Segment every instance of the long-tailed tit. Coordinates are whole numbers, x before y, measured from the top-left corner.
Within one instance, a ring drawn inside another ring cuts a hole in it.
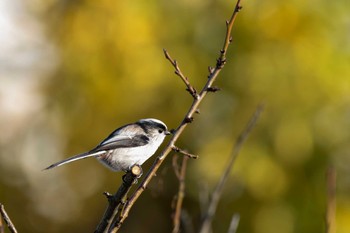
[[[142,119],[134,123],[128,124],[117,129],[113,132],[95,148],[87,152],[77,155],[53,164],[46,168],[45,170],[57,167],[71,162],[90,157],[95,157],[103,164],[114,171],[127,171],[134,165],[141,165],[154,154],[163,141],[166,135],[171,133],[167,130],[167,126],[160,120],[150,118],[148,119]]]

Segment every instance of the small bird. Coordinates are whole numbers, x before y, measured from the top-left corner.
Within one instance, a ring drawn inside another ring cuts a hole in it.
[[[75,161],[91,157],[95,157],[104,165],[114,171],[123,171],[127,172],[133,165],[141,165],[154,154],[163,141],[166,135],[172,134],[167,130],[167,126],[162,121],[151,118],[146,119],[142,119],[134,123],[128,124],[121,127],[112,132],[112,133],[97,146],[93,149],[87,152],[77,155],[53,164],[43,170],[51,169],[74,161]]]

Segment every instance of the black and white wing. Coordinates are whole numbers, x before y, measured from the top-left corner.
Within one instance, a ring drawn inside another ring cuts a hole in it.
[[[142,129],[139,125],[133,124],[129,124],[117,129],[110,134],[107,138],[100,143],[97,147],[90,151],[90,152],[94,152],[104,150],[110,150],[118,148],[122,148],[137,147],[146,145],[149,141],[149,138],[143,128]]]
[[[88,152],[82,153],[53,164],[43,170],[51,169],[68,163],[87,158],[99,156],[105,153],[110,150],[121,148],[137,147],[146,145],[149,141],[149,139],[146,135],[146,133],[140,126],[133,124],[129,124],[115,130],[104,140],[96,147]]]

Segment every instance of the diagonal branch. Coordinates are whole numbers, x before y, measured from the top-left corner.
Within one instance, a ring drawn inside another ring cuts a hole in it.
[[[227,233],[236,233],[239,223],[240,219],[240,215],[238,214],[234,214],[231,220],[229,228]]]
[[[237,14],[241,8],[240,5],[240,0],[237,0],[235,8],[230,20],[228,21],[227,26],[227,30],[223,48],[220,52],[220,55],[217,61],[216,67],[210,70],[210,74],[206,83],[199,94],[198,93],[198,98],[194,98],[193,102],[191,106],[180,124],[176,129],[172,137],[165,148],[156,159],[150,169],[141,183],[137,189],[132,195],[125,205],[124,208],[123,214],[119,216],[113,229],[110,230],[113,232],[117,232],[120,227],[128,216],[129,213],[133,206],[146,188],[154,176],[165,159],[171,151],[176,142],[188,124],[193,121],[195,113],[196,113],[199,106],[208,92],[208,88],[211,88],[213,83],[217,78],[221,70],[224,66],[226,62],[226,55],[228,47],[232,40],[231,35],[232,28],[236,18]]]
[[[4,205],[0,203],[0,212],[1,216],[6,224],[7,224],[7,226],[11,233],[17,233],[17,231],[14,225],[10,219],[8,215],[5,210]],[[0,226],[2,232],[3,228],[2,223]]]
[[[189,153],[184,150],[181,149],[175,146],[173,146],[172,149],[174,151],[177,153],[179,153],[183,155],[184,155],[189,158],[196,159],[200,156],[196,155],[194,155]]]
[[[131,188],[132,184],[136,183],[138,177],[140,177],[142,173],[142,170],[140,166],[136,165],[135,165],[123,176],[122,181],[122,183],[117,192],[113,195],[110,194],[106,192],[104,193],[108,200],[108,206],[100,222],[95,231],[95,233],[98,233],[107,232],[107,231],[112,223],[113,219],[115,219],[117,212],[114,210],[117,210],[123,203],[123,201],[122,201]]]
[[[188,78],[183,75],[182,71],[181,71],[177,61],[172,59],[170,55],[167,51],[166,49],[163,49],[164,54],[167,60],[169,60],[171,64],[172,64],[175,69],[175,74],[180,77],[185,84],[187,88],[186,89],[192,96],[193,98],[197,99],[198,97],[197,91],[195,89],[190,83],[188,80]]]
[[[216,211],[218,203],[221,197],[222,192],[225,184],[228,178],[235,161],[239,153],[241,148],[255,125],[263,109],[263,105],[259,105],[248,123],[245,128],[238,137],[235,144],[231,154],[230,160],[214,191],[211,198],[208,209],[204,218],[199,232],[202,233],[206,233],[210,232],[211,226],[212,221]]]

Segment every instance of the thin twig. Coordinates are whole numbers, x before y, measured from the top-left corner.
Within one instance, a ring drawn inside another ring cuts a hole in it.
[[[201,220],[202,218],[203,220],[206,213],[207,209],[209,205],[210,196],[209,192],[208,185],[206,182],[202,181],[198,186],[199,186],[199,190],[200,190],[198,194],[199,204],[201,216]]]
[[[180,156],[174,155],[172,160],[172,164],[174,172],[178,180],[179,178],[180,180],[180,168],[178,163],[178,159],[179,157]]]
[[[259,105],[256,109],[253,115],[248,123],[237,139],[235,144],[231,153],[230,160],[216,187],[213,192],[209,206],[205,216],[202,222],[201,227],[199,233],[208,233],[211,228],[211,224],[217,208],[217,206],[222,194],[224,186],[228,178],[233,166],[236,159],[239,153],[241,148],[246,140],[251,131],[254,127],[263,109],[263,105]]]
[[[239,223],[240,219],[240,215],[238,214],[234,214],[231,220],[229,228],[227,233],[236,233]]]
[[[185,180],[187,164],[188,157],[184,156],[182,160],[181,168],[180,172],[178,171],[175,172],[175,174],[177,174],[179,181],[179,188],[178,193],[176,197],[176,202],[174,214],[173,219],[173,233],[177,233],[180,231],[181,215],[182,206],[183,200],[185,196]],[[178,167],[174,167],[174,169],[178,169]]]
[[[216,67],[213,71],[213,69],[209,69],[209,71],[211,75],[214,73],[215,73],[215,69],[222,69],[226,62],[226,57],[227,49],[230,43],[232,43],[232,38],[231,33],[233,26],[236,17],[238,12],[242,9],[242,6],[240,4],[241,0],[237,0],[235,7],[234,12],[231,17],[229,21],[226,21],[227,31],[226,29],[226,34],[223,47],[220,52],[221,52],[221,56],[217,60]]]
[[[329,167],[326,175],[327,183],[327,200],[326,221],[326,233],[335,233],[336,231],[336,224],[335,220],[336,210],[336,171],[334,167]]]
[[[176,152],[184,155],[188,157],[193,159],[197,159],[199,157],[198,155],[194,155],[187,152],[175,146],[174,147],[173,145],[172,150]]]
[[[174,133],[167,145],[154,162],[152,166],[141,183],[137,189],[130,198],[125,205],[123,213],[117,221],[116,227],[116,231],[118,230],[128,216],[131,209],[140,196],[146,188],[149,183],[155,175],[161,165],[167,156],[171,151],[176,142],[186,127],[188,123],[192,122],[195,114],[200,104],[208,92],[208,87],[209,89],[217,78],[222,68],[224,67],[226,59],[225,57],[229,45],[232,40],[231,36],[231,32],[238,10],[236,9],[240,9],[240,0],[237,0],[236,6],[231,18],[227,26],[227,30],[223,48],[220,52],[220,56],[218,60],[222,61],[218,67],[218,61],[215,68],[211,69],[209,77],[206,83],[201,91],[198,95],[198,98],[194,98],[193,102],[183,120],[174,132]]]
[[[4,205],[0,203],[0,213],[4,221],[7,225],[8,229],[13,233],[17,233],[17,231],[14,225],[10,219],[8,215],[5,210]],[[3,227],[2,225],[1,227]]]
[[[177,61],[172,59],[170,55],[167,51],[166,49],[163,49],[164,54],[167,60],[169,60],[171,64],[172,64],[175,69],[175,74],[180,77],[185,84],[187,88],[186,89],[192,96],[193,98],[197,99],[198,97],[197,91],[195,89],[189,82],[187,77],[185,77],[180,68]]]
[[[132,184],[136,183],[138,177],[142,175],[142,170],[140,166],[136,165],[134,165],[123,177],[122,179],[122,183],[117,192],[113,195],[110,194],[106,192],[103,194],[107,197],[108,201],[108,205],[106,210],[100,222],[95,231],[95,233],[98,233],[109,232],[108,230],[111,224],[117,213],[115,210],[117,210],[123,202],[124,201],[122,201],[127,194],[131,188]]]

